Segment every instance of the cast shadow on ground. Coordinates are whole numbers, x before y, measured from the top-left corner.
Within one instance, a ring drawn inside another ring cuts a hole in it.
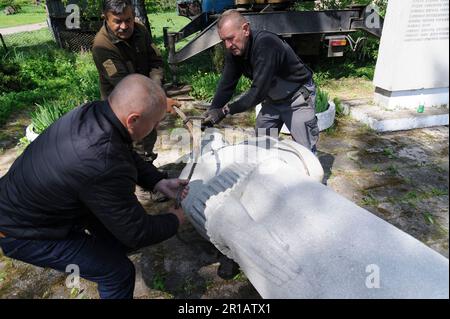
[[[317,155],[320,162],[323,168],[324,172],[324,176],[322,182],[325,185],[327,185],[328,179],[331,177],[333,165],[335,160],[334,156],[328,153],[323,152],[319,150]]]

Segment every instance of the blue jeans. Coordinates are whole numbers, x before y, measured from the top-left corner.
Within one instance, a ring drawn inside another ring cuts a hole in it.
[[[0,246],[6,256],[41,267],[48,267],[65,273],[67,265],[75,265],[79,267],[81,278],[98,283],[99,296],[103,299],[132,299],[135,282],[135,269],[133,264],[126,255],[127,249],[105,229],[98,226],[94,229],[89,229],[90,235],[82,231],[71,233],[66,239],[56,240],[39,240],[17,239],[9,237],[0,239]]]

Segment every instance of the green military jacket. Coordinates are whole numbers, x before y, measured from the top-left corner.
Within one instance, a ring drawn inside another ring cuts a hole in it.
[[[126,76],[133,73],[138,73],[150,77],[150,72],[155,69],[162,69],[163,63],[159,50],[152,42],[148,30],[141,24],[135,21],[134,32],[130,39],[124,40],[118,38],[107,28],[106,21],[95,37],[92,50],[93,58],[99,73],[100,85],[100,90],[102,99],[106,99],[116,85]]]

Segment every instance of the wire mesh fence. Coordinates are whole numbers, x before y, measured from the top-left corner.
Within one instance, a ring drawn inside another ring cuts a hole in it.
[[[1,41],[0,50],[3,54],[16,50],[20,48],[32,47],[38,45],[42,45],[43,43],[47,43],[50,45],[56,45],[56,43],[51,32],[50,32],[48,28],[44,28],[42,29],[33,31],[17,32],[18,33],[1,34],[0,41]]]
[[[10,33],[11,32],[3,33],[0,32],[0,50],[4,53],[15,48],[20,47],[32,46],[38,43],[42,44],[42,42],[52,42],[60,47],[73,52],[88,51],[92,48],[93,41],[97,32],[100,27],[100,23],[99,26],[89,29],[82,29],[72,30],[60,28],[52,24],[52,28],[45,27],[41,29],[33,31],[29,31]]]

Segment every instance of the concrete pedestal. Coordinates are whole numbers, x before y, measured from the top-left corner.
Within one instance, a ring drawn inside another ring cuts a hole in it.
[[[379,54],[374,77],[375,93],[374,99],[377,104],[385,108],[395,109],[399,107],[415,110],[421,103],[427,107],[448,105],[449,95],[449,0],[403,0],[401,1],[389,1],[380,44]]]

